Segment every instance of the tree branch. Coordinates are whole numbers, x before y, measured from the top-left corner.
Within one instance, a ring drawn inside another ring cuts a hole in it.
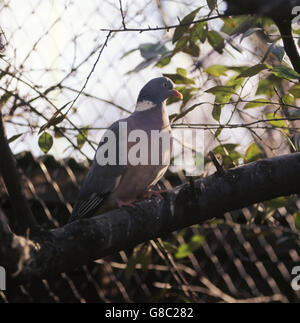
[[[36,229],[38,226],[26,199],[24,193],[23,187],[17,169],[16,162],[14,158],[10,149],[6,135],[1,110],[0,112],[0,173],[4,180],[7,190],[9,194],[11,203],[15,211],[17,217],[19,233],[24,234],[29,229]]]
[[[165,30],[168,31],[171,29],[174,29],[180,26],[188,26],[194,24],[208,21],[220,18],[226,17],[226,15],[216,15],[218,16],[213,16],[200,19],[192,21],[193,22],[174,24],[176,25],[160,26],[144,28],[128,28],[128,27],[120,29],[113,29],[103,28],[99,30],[113,33],[122,32],[139,32],[139,33],[151,31]]]
[[[280,32],[284,46],[285,51],[289,58],[296,72],[300,73],[300,57],[295,43],[293,38],[291,37],[283,37],[286,36],[292,36],[292,34],[291,21],[282,20],[279,18],[273,18],[273,19],[277,26]]]
[[[195,181],[193,187],[187,184],[180,186],[169,192],[164,200],[145,200],[138,203],[136,208],[120,208],[92,218],[75,221],[60,228],[42,232],[39,236],[33,237],[27,245],[30,249],[29,261],[25,261],[16,279],[22,282],[55,275],[124,249],[130,248],[142,242],[169,234],[173,231],[217,217],[222,216],[226,212],[245,207],[254,203],[271,199],[280,196],[284,196],[300,192],[300,153],[293,154],[262,160],[233,169],[227,170],[222,175],[216,174]],[[13,252],[8,248],[0,250],[7,255]],[[15,243],[22,238],[14,236]]]

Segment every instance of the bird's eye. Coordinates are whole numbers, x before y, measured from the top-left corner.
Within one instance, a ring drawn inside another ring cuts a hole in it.
[[[165,81],[163,84],[163,87],[167,88],[165,87],[167,87],[167,83]]]

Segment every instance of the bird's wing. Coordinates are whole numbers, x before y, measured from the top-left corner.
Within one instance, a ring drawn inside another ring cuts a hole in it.
[[[91,216],[98,209],[105,199],[106,196],[117,188],[127,168],[127,165],[119,165],[119,122],[125,120],[121,120],[112,124],[109,129],[116,135],[116,165],[100,165],[97,161],[97,153],[90,170],[83,184],[79,193],[78,199],[73,209],[69,222],[73,221],[77,219]],[[105,143],[102,139],[97,149],[102,147]],[[103,137],[107,136],[105,133]]]

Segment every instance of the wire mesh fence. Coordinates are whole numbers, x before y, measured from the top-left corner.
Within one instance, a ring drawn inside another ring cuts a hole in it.
[[[105,128],[117,118],[128,115],[133,109],[140,84],[155,75],[155,71],[141,72],[132,77],[126,74],[140,58],[136,52],[120,61],[123,54],[143,43],[160,39],[161,32],[153,34],[111,34],[107,47],[103,49],[100,60],[83,91],[82,88],[107,37],[107,33],[99,31],[102,27],[120,27],[121,19],[118,1],[102,1],[98,3],[94,1],[79,2],[67,1],[27,1],[21,4],[17,0],[1,1],[2,24],[5,28],[2,39],[5,40],[5,56],[1,62],[2,78],[2,91],[12,93],[7,108],[12,118],[8,118],[8,134],[24,133],[19,143],[13,147],[17,151],[30,150],[37,154],[41,153],[38,147],[36,134],[28,131],[28,127],[33,130],[43,125],[57,110],[76,98],[80,90],[82,91],[71,112],[63,123],[54,145],[53,153],[60,158],[71,154],[68,150],[72,136],[76,135],[81,127],[89,125],[90,129],[90,143],[83,148],[83,153],[91,158],[95,149],[94,142],[98,142],[101,135],[101,129]],[[160,20],[159,14],[148,14],[155,12],[155,1],[129,1],[125,9],[127,22],[141,26],[146,23],[158,24]],[[83,158],[81,152],[73,152],[77,158]],[[18,99],[24,100],[15,104]],[[30,114],[30,122],[27,121]]]
[[[68,114],[54,131],[49,129],[56,137],[51,153],[57,158],[64,158],[73,155],[76,159],[84,160],[92,157],[105,128],[117,119],[124,117],[134,110],[135,103],[139,90],[146,81],[165,72],[174,72],[178,66],[193,70],[191,58],[180,56],[169,66],[162,70],[150,65],[147,69],[138,49],[142,44],[170,43],[171,35],[162,30],[152,32],[112,33],[108,38],[108,33],[100,30],[104,28],[122,28],[122,20],[119,1],[87,1],[83,3],[68,1],[41,1],[37,0],[27,1],[21,4],[15,0],[1,1],[2,26],[6,26],[2,33],[5,52],[0,63],[2,80],[1,92],[10,98],[5,103],[7,130],[10,137],[20,135],[18,141],[12,143],[13,151],[18,152],[29,150],[38,156],[42,153],[38,146],[38,131],[60,108],[67,108]],[[142,29],[151,26],[164,25],[185,14],[197,6],[197,1],[188,1],[180,3],[173,1],[132,1],[124,2],[124,13],[127,25]],[[246,147],[251,138],[248,134],[238,130],[229,132],[224,128],[224,136],[240,143],[240,137]],[[76,137],[84,127],[89,127],[89,139],[80,152],[76,148]],[[208,103],[202,110],[192,115],[193,120],[209,121],[212,108]],[[212,82],[202,77],[200,73],[196,78],[199,89],[206,87]],[[215,64],[222,60],[230,61],[230,55],[225,53],[223,57],[216,58]],[[201,56],[209,58],[211,54],[205,46]],[[252,61],[252,55],[244,57],[244,63]],[[202,89],[201,94],[204,101],[210,101]],[[170,108],[170,113],[177,110],[176,105]],[[207,143],[212,134],[207,130]]]

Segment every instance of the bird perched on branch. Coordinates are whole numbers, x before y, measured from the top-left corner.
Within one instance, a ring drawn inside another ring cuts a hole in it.
[[[151,80],[143,87],[139,94],[135,111],[127,118],[116,121],[108,128],[101,140],[91,167],[85,179],[74,207],[69,222],[79,219],[106,212],[117,207],[128,206],[135,207],[132,203],[136,200],[154,195],[160,196],[159,192],[150,190],[164,174],[168,167],[172,148],[171,139],[166,146],[159,140],[154,139],[161,139],[161,134],[171,134],[171,128],[165,106],[166,99],[172,96],[182,99],[182,94],[174,89],[174,85],[170,79],[164,77],[160,77]]]

